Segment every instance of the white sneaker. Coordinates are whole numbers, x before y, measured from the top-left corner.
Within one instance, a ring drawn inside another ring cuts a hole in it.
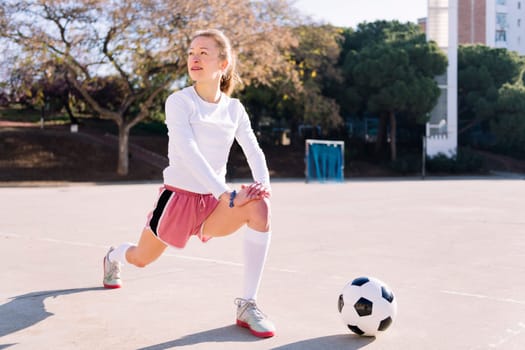
[[[109,258],[109,254],[116,248],[111,247],[108,252],[105,256],[103,262],[104,271],[103,284],[105,288],[113,289],[121,287],[122,283],[120,275],[121,269],[121,262],[112,262]]]
[[[237,325],[249,329],[256,337],[266,338],[274,336],[275,330],[275,326],[261,310],[257,306],[254,300],[247,300],[240,298],[236,298],[235,303],[237,306]]]

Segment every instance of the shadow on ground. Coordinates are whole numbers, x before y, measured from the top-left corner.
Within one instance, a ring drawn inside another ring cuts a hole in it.
[[[89,288],[66,289],[58,290],[42,291],[34,292],[14,297],[8,302],[0,306],[0,338],[7,335],[32,326],[40,322],[53,315],[53,314],[46,311],[44,304],[46,298],[85,292],[89,291],[104,290],[104,287],[91,287]],[[14,344],[0,344],[1,350]]]
[[[334,350],[356,350],[366,346],[376,339],[373,337],[362,337],[351,334],[345,334],[343,335],[334,335],[309,339],[304,340],[272,348],[272,350],[323,350],[327,349]]]
[[[263,339],[255,337],[245,330],[233,325],[232,325],[204,331],[184,336],[178,339],[138,349],[136,350],[163,350],[203,343],[234,342],[243,342],[247,343],[251,342],[266,341]],[[366,346],[376,339],[372,337],[361,337],[350,334],[344,335],[336,335],[316,338],[304,340],[272,348],[272,350],[323,350],[327,349],[334,350],[342,349],[347,350],[356,350]]]
[[[150,346],[141,348],[136,350],[161,350],[203,343],[234,342],[248,342],[261,341],[264,339],[257,338],[250,334],[247,330],[241,329],[235,325],[230,325],[228,326],[222,327],[204,331],[188,335],[175,340]]]

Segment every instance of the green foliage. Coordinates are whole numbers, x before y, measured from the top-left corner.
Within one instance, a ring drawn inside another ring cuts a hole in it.
[[[492,119],[490,126],[492,132],[496,138],[496,143],[494,147],[499,151],[510,155],[525,158],[525,89],[520,79],[519,84],[504,84],[499,92],[497,113],[496,117]]]
[[[519,79],[522,63],[518,55],[514,52],[503,49],[496,49],[481,45],[468,45],[458,47],[458,121],[461,126],[459,135],[496,117],[497,110],[501,107],[501,101],[498,102],[499,96],[499,89],[506,83],[514,83]]]
[[[473,88],[477,86],[472,83],[476,83],[486,84],[478,88],[482,89],[492,85],[499,86],[506,82],[515,81],[520,73],[520,60],[518,54],[515,52],[500,48],[492,48],[482,45],[461,45],[458,49],[458,76],[467,72],[472,72],[472,68],[478,74],[483,74],[478,79],[473,81],[476,77],[474,76],[463,77],[462,86]]]
[[[298,46],[291,50],[291,55],[302,83],[302,88],[291,95],[291,100],[285,103],[292,106],[287,110],[294,111],[291,124],[303,124],[320,125],[325,129],[337,127],[343,122],[339,112],[339,106],[326,92],[342,78],[337,62],[340,52],[340,30],[330,25],[322,25],[320,26],[299,26],[293,30],[299,41]]]
[[[486,173],[486,168],[483,159],[468,148],[458,149],[456,157],[450,157],[441,153],[426,160],[426,168],[429,173],[434,174],[479,174]]]
[[[389,165],[390,168],[395,171],[399,174],[404,175],[410,175],[417,174],[421,172],[422,165],[421,160],[422,162],[421,155],[413,154],[407,154],[397,158],[395,161],[391,161]]]
[[[417,25],[409,23],[402,24],[397,21],[375,21],[377,22],[360,24],[356,31],[347,31],[343,33],[345,40],[341,58],[344,81],[336,98],[343,113],[360,115],[371,114],[380,116],[380,128],[376,142],[378,151],[386,143],[387,133],[386,116],[390,123],[390,141],[391,159],[395,160],[397,152],[396,148],[397,114],[404,114],[413,126],[427,121],[429,113],[437,102],[440,92],[434,77],[442,74],[446,71],[447,63],[446,55],[438,48],[435,42],[427,42],[425,36]]]
[[[343,121],[339,112],[339,106],[327,91],[336,88],[337,82],[342,78],[337,62],[340,51],[340,29],[327,25],[302,25],[292,29],[298,40],[298,46],[289,49],[288,54],[300,83],[299,87],[294,84],[287,77],[275,78],[270,86],[262,86],[258,84],[251,84],[247,86],[238,94],[252,116],[252,123],[257,129],[258,123],[271,118],[274,127],[290,127],[294,129],[301,124],[321,125],[324,130],[342,125]]]
[[[163,135],[167,135],[167,127],[164,121],[154,120],[148,120],[137,124],[132,130],[132,134],[136,135],[137,134],[144,134],[142,133],[150,134]]]
[[[473,136],[475,132],[480,133],[486,140],[490,135],[492,142],[486,145],[499,152],[514,156],[525,157],[525,90],[523,86],[523,71],[525,67],[522,59],[514,52],[503,49],[495,49],[480,45],[460,46],[458,53],[458,101],[459,107],[458,120],[460,126],[459,135]]]
[[[38,122],[41,117],[41,112],[34,109],[30,109],[23,107],[19,105],[10,105],[12,106],[0,108],[0,119],[3,120],[19,122]]]
[[[439,96],[439,90],[433,78],[445,72],[447,63],[446,57],[434,43],[426,41],[425,37],[413,23],[402,24],[396,21],[389,22],[383,21],[359,25],[357,31],[345,34],[348,41],[344,47],[348,50],[344,55],[343,66],[344,75],[349,92],[343,92],[342,97],[346,94],[354,97],[359,90],[359,97],[353,98],[353,102],[359,100],[363,102],[361,106],[342,107],[346,111],[379,113],[392,111],[396,112],[408,112],[416,118],[426,114],[433,108]],[[339,102],[343,106],[345,102],[345,98],[339,98]]]
[[[0,107],[0,120],[3,120],[17,122],[40,123],[42,115],[42,111],[34,109],[19,105],[12,105],[8,107]],[[44,117],[44,121],[48,123],[50,122],[54,124],[64,124],[69,122],[69,117],[61,112],[56,112],[50,113],[46,112]]]

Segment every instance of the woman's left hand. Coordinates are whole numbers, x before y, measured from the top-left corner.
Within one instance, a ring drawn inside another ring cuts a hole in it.
[[[253,200],[260,200],[264,198],[269,198],[271,194],[270,190],[264,185],[260,183],[256,182],[248,185],[241,185],[241,188],[237,194],[236,198],[235,198],[234,202],[236,206],[241,206]]]
[[[256,199],[269,198],[271,194],[270,190],[264,185],[262,183],[256,182],[249,185],[241,185],[241,190],[242,190],[246,189],[247,193],[247,197],[251,199]]]

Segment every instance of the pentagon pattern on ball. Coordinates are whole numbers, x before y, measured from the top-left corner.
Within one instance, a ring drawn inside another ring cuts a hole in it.
[[[381,321],[378,328],[379,331],[383,331],[387,329],[392,323],[393,321],[391,317],[387,317],[387,318]]]
[[[373,306],[373,302],[365,298],[361,297],[354,305],[354,307],[359,316],[363,317],[364,316],[368,316],[372,314]]]
[[[344,306],[344,299],[342,294],[340,294],[338,301],[338,307],[339,313],[341,313]]]
[[[347,325],[350,330],[356,334],[360,335],[364,335],[365,333],[365,332],[361,330],[358,326],[352,325]]]
[[[383,286],[381,288],[382,296],[384,299],[391,303],[392,303],[393,299],[394,299],[394,295],[393,294],[387,287]]]
[[[361,277],[354,279],[350,285],[361,286],[366,283],[369,282],[369,278],[365,277]]]

